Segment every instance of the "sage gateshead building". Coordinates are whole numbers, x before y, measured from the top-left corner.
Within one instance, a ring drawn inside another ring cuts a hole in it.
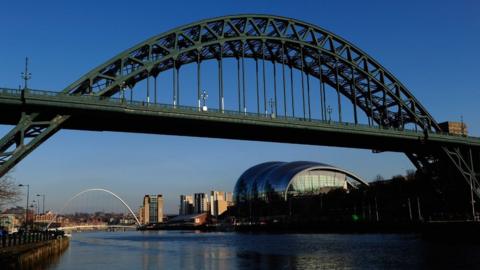
[[[256,165],[246,170],[238,179],[234,189],[234,200],[236,208],[236,214],[239,218],[244,217],[260,217],[288,215],[296,214],[307,215],[313,212],[310,210],[321,208],[322,201],[318,200],[333,191],[340,193],[348,193],[349,189],[358,188],[363,185],[368,187],[368,184],[359,177],[346,170],[329,165],[321,163],[306,161],[296,161],[294,162],[267,162]]]

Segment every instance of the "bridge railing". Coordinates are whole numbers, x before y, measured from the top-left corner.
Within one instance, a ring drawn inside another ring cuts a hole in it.
[[[62,100],[82,101],[83,100],[100,104],[111,103],[118,105],[122,105],[153,109],[184,110],[182,111],[209,113],[236,116],[267,119],[271,121],[276,121],[299,122],[321,124],[340,127],[351,127],[360,128],[365,130],[380,129],[383,131],[402,132],[413,134],[423,134],[423,130],[419,130],[404,128],[386,127],[377,125],[357,124],[345,122],[341,122],[330,120],[324,120],[280,115],[276,115],[269,113],[258,113],[227,110],[223,110],[215,108],[208,108],[208,111],[204,111],[195,106],[178,105],[131,100],[126,98],[110,97],[104,97],[93,95],[73,95],[61,92],[31,89],[21,90],[23,89],[0,88],[0,95],[17,96],[21,96],[24,90],[24,95],[41,96]],[[434,134],[453,137],[454,138],[466,138],[477,139],[479,138],[459,134],[455,134],[439,131],[429,131],[430,134]]]
[[[21,94],[21,90],[19,89],[4,88],[0,88],[0,94],[3,95],[20,96]]]
[[[26,244],[37,243],[50,240],[57,238],[60,234],[54,232],[41,231],[43,232],[38,232],[18,233],[0,236],[0,247],[5,248],[24,245]]]

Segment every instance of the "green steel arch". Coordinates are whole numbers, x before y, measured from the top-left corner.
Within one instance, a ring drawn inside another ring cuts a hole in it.
[[[338,36],[315,25],[285,17],[266,15],[238,15],[208,19],[183,26],[153,37],[119,54],[91,71],[63,90],[66,94],[111,96],[126,87],[132,87],[138,82],[150,76],[155,77],[161,72],[174,68],[178,69],[183,65],[210,59],[221,59],[227,57],[263,59],[285,64],[311,75],[330,85],[346,97],[357,107],[381,126],[400,127],[412,123],[425,130],[441,131],[438,124],[406,87],[387,70],[371,57],[353,44]]]

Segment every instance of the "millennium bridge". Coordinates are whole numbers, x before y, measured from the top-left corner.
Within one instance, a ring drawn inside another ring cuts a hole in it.
[[[111,58],[60,91],[42,91],[28,88],[26,82],[22,89],[0,88],[0,123],[15,126],[0,141],[0,176],[6,173],[32,151],[60,129],[133,132],[250,140],[371,149],[375,152],[391,151],[405,153],[416,167],[436,181],[446,175],[454,181],[466,183],[471,192],[480,198],[480,138],[470,137],[446,133],[428,111],[398,79],[369,55],[351,43],[333,33],[312,24],[289,18],[265,15],[239,15],[209,19],[182,26],[151,38]]]

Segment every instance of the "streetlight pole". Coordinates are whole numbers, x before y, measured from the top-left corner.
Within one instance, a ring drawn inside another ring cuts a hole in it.
[[[36,213],[38,216],[39,212],[39,201],[34,200],[32,201],[35,205],[36,209]]]
[[[329,115],[328,121],[330,124],[331,120],[332,108],[331,109],[330,104],[327,109],[327,111]]]
[[[21,77],[24,81],[24,89],[26,89],[28,88],[28,84],[27,84],[29,79],[31,79],[31,75],[32,75],[28,70],[28,57],[26,57],[25,62],[25,71],[21,73]]]
[[[208,98],[208,94],[205,89],[201,95],[201,98],[203,102],[202,111],[206,111],[208,110],[207,103],[206,103]]]
[[[32,213],[31,226],[32,231],[34,228],[34,223],[35,209],[36,205],[32,204],[36,201],[34,200],[33,199],[31,206],[30,204],[30,208],[32,208]]]
[[[29,184],[20,184],[17,186],[22,187],[26,186],[27,188],[27,197],[25,213],[25,228],[27,232],[28,228],[28,217],[29,201]]]
[[[45,194],[38,194],[35,196],[40,197],[41,195],[43,199],[42,214],[45,214]]]
[[[276,112],[274,112],[275,101],[271,98],[270,97],[268,104],[269,102],[271,114],[271,118],[275,118],[276,114]]]

